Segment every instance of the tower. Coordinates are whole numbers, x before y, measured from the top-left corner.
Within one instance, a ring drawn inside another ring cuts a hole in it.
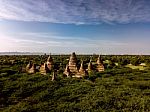
[[[26,67],[26,68],[27,73],[32,66],[32,64],[30,60]]]
[[[97,60],[97,71],[100,72],[104,71],[104,67],[103,63],[101,59],[101,58],[100,54]]]
[[[40,72],[42,75],[46,75],[49,71],[49,70],[46,63],[45,63],[43,64],[42,64],[40,68]]]
[[[50,55],[47,60],[46,65],[47,63],[47,67],[49,70],[50,71],[54,69],[54,65],[53,60],[51,56],[52,55]]]
[[[53,72],[52,79],[52,81],[56,80],[56,74],[57,73]]]
[[[81,61],[80,70],[79,68],[79,73],[78,74],[82,77],[86,75],[86,70],[84,68],[84,63],[85,62]]]
[[[77,66],[77,60],[75,52],[74,51],[70,57],[69,62],[69,66],[68,64],[69,67],[69,71],[70,69],[71,74],[75,75],[78,71]]]
[[[35,64],[33,64],[32,65],[31,60],[26,67],[26,69],[27,73],[32,74],[36,72],[36,68]]]
[[[64,73],[67,77],[70,77],[71,75],[70,70],[68,65],[67,63]]]
[[[93,66],[91,60],[90,61],[88,64],[88,72],[92,71],[93,70]]]

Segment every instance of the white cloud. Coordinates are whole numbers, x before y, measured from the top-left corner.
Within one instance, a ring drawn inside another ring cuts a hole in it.
[[[62,0],[0,0],[0,7],[1,5],[0,12],[0,18],[3,19],[19,20],[26,21],[39,21],[44,22],[59,23],[63,23],[68,24],[66,23],[83,24],[99,24],[104,22],[107,23],[111,24],[114,22],[120,23],[141,22],[150,22],[150,9],[149,4],[150,6],[150,1],[148,0],[68,0],[70,1]]]
[[[53,34],[45,33],[35,33],[28,32],[24,33],[19,33],[15,35],[11,34],[4,35],[0,34],[0,51],[16,51],[35,52],[42,52],[61,53],[69,53],[73,51],[77,52],[78,53],[93,53],[112,54],[140,54],[144,53],[146,54],[150,53],[149,50],[149,42],[145,40],[142,41],[138,40],[139,39],[133,41],[132,38],[127,41],[111,40],[104,39],[102,40],[98,38],[92,39],[93,38],[90,39],[78,37],[66,37]],[[37,37],[37,35],[40,35],[44,37]],[[24,37],[28,37],[29,38],[24,38]]]
[[[73,47],[80,48],[89,48],[104,47],[119,46],[126,45],[123,43],[114,41],[106,40],[90,39],[78,37],[73,38],[67,37],[52,35],[51,37],[50,34],[45,33],[33,33],[27,32],[29,33],[22,33],[14,35],[10,34],[0,35],[0,39],[3,41],[0,41],[1,48],[3,48],[3,49],[8,47],[11,46],[12,48],[10,48],[11,50],[14,47],[15,47],[14,49],[18,47],[27,47],[27,48],[31,47],[33,48],[39,46],[44,49],[44,46],[53,47],[66,47],[75,48]],[[37,38],[37,35],[39,35],[43,36],[43,38],[41,37]],[[28,38],[24,38],[24,37],[28,36],[26,37]],[[20,38],[21,36],[22,38]]]

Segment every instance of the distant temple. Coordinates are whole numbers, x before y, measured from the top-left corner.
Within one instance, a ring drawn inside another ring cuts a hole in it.
[[[79,74],[78,72],[79,76],[86,76],[87,74],[86,70],[84,68],[84,64],[82,60],[81,63],[79,71]]]
[[[69,62],[69,66],[68,64],[69,68],[69,69],[72,75],[76,75],[74,74],[78,73],[77,64],[77,60],[75,52],[74,51],[70,57]]]
[[[64,72],[64,73],[67,77],[70,76],[71,76],[71,77],[76,75],[78,73],[77,64],[77,60],[75,52],[74,51],[70,57],[68,66],[67,64],[66,67],[66,68]]]
[[[41,65],[40,69],[40,73],[44,75],[46,75],[48,73],[52,72],[54,68],[54,65],[53,60],[51,56],[52,55],[50,55],[47,60],[47,62]]]
[[[31,60],[27,65],[26,68],[27,73],[28,72],[32,66]]]
[[[57,73],[53,72],[52,79],[52,81],[56,80],[56,74]]]
[[[31,61],[27,64],[26,69],[26,71],[27,73],[32,74],[36,72],[36,68],[35,64],[32,64]]]
[[[45,63],[43,64],[42,64],[40,68],[40,73],[43,75],[47,75],[45,74],[49,73],[49,68],[48,68],[46,63]]]
[[[97,71],[100,72],[104,71],[104,67],[103,63],[101,59],[101,58],[100,54],[97,60]]]
[[[87,68],[88,73],[92,72],[94,70],[93,67],[91,60],[90,61],[88,64],[88,70]]]
[[[71,77],[71,73],[68,65],[67,63],[64,73],[67,77]]]
[[[65,72],[64,70],[64,74],[67,76],[76,77],[82,77],[86,75],[86,71],[84,69],[83,64],[83,60],[81,63],[80,68],[78,71],[77,64],[77,60],[75,52],[74,51],[70,57],[69,62],[69,63],[66,67]]]
[[[95,71],[99,72],[103,72],[105,69],[103,63],[102,59],[101,61],[101,57],[100,54],[97,60],[96,65],[93,66],[91,59],[90,58],[90,63],[89,61],[87,69],[84,68],[84,62],[82,59],[79,70],[77,67],[77,58],[75,52],[73,52],[70,57],[69,60],[68,64],[67,64],[65,69],[63,73],[66,77],[76,77],[80,78],[86,76],[92,72]],[[56,76],[54,72],[55,71],[54,69],[54,65],[53,58],[50,56],[52,55],[50,55],[45,63],[41,64],[39,68],[36,68],[35,64],[32,64],[30,61],[26,67],[26,72],[32,74],[37,72],[38,70],[42,75],[46,75],[47,73],[51,73],[53,72],[52,80],[55,80],[56,78]]]
[[[51,56],[51,54],[48,58],[46,64],[47,62],[47,66],[50,71],[54,69],[54,65],[53,60]]]

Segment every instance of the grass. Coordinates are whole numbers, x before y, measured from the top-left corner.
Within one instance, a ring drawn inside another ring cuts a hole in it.
[[[127,69],[123,70],[123,69],[111,71],[110,75],[104,74],[99,77],[95,75],[95,80],[80,79],[72,78],[63,78],[59,80],[55,81],[51,81],[48,75],[44,76],[36,74],[34,75],[29,75],[25,73],[20,74],[16,74],[0,73],[0,91],[2,98],[0,98],[0,111],[7,112],[28,112],[33,111],[31,112],[44,111],[50,111],[54,112],[59,111],[70,112],[83,111],[92,112],[90,111],[102,112],[100,111],[107,112],[136,112],[149,112],[150,108],[149,103],[150,105],[150,81],[149,83],[150,77],[150,71],[143,73],[143,71],[138,71],[134,70],[128,73]]]
[[[130,67],[128,68],[134,69],[145,70],[147,67],[141,65],[137,66],[131,65],[129,64],[124,67]]]

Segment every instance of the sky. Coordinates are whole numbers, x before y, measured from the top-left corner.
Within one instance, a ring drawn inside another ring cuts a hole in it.
[[[35,52],[58,53],[69,53],[74,52],[82,54],[90,54],[94,53],[99,54],[150,54],[150,4],[150,0],[0,0],[0,52]]]

